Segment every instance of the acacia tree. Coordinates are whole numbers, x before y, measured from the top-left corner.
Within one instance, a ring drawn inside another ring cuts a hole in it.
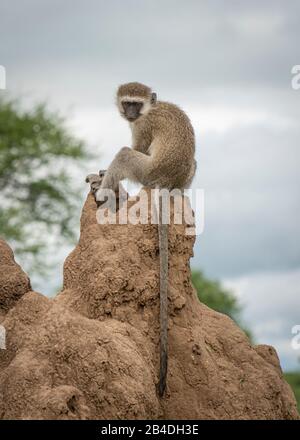
[[[26,256],[26,261],[37,268],[46,267],[42,256],[51,238],[56,241],[58,246],[67,241],[74,239],[74,220],[78,207],[78,188],[75,188],[71,173],[71,165],[88,157],[87,149],[83,142],[74,138],[66,127],[65,119],[53,112],[49,111],[46,105],[35,105],[30,110],[24,109],[19,101],[1,99],[0,104],[0,235],[12,245],[16,255]]]

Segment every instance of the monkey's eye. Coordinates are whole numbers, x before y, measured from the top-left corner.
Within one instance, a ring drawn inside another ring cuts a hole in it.
[[[143,103],[142,102],[132,101],[123,101],[122,104],[124,109],[131,107],[136,107],[134,108],[140,109],[143,105]]]
[[[132,104],[132,102],[124,101],[123,100],[122,105],[123,109],[125,113],[126,113],[126,112],[130,107]]]

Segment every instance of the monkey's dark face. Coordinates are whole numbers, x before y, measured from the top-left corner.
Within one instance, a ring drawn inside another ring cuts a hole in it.
[[[120,114],[128,121],[132,123],[136,121],[139,117],[144,116],[156,105],[157,101],[157,97],[156,93],[152,92],[145,96],[145,92],[144,88],[139,95],[137,90],[133,90],[137,93],[132,93],[132,90],[130,89],[127,95],[126,90],[127,84],[119,87],[122,87],[126,89],[120,93],[120,88],[117,95],[117,104]]]
[[[136,120],[142,113],[141,114],[144,104],[144,103],[140,101],[122,101],[122,106],[124,114],[124,117],[130,122],[132,122]]]

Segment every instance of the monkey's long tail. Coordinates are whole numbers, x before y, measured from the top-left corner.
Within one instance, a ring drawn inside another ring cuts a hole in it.
[[[162,397],[165,390],[167,377],[168,359],[168,224],[163,224],[162,217],[162,198],[159,196],[159,222],[158,226],[159,238],[160,266],[160,365],[159,392],[159,396]]]

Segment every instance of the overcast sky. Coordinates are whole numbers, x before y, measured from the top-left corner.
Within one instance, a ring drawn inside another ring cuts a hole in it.
[[[75,133],[85,138],[100,156],[92,171],[105,167],[121,146],[130,144],[130,131],[114,107],[114,93],[119,83],[135,80],[149,84],[157,91],[159,98],[175,102],[188,112],[196,131],[198,170],[194,186],[205,189],[205,231],[197,240],[192,266],[202,268],[210,276],[220,279],[235,291],[245,306],[245,318],[253,330],[258,342],[271,343],[277,348],[284,368],[296,368],[300,351],[290,349],[291,328],[300,322],[300,212],[299,195],[300,90],[296,91],[291,88],[291,67],[300,63],[300,1],[241,1],[109,0],[62,1],[54,0],[0,0],[0,64],[5,66],[7,74],[7,94],[21,96],[26,100],[48,100],[53,107],[68,115],[70,125]]]

